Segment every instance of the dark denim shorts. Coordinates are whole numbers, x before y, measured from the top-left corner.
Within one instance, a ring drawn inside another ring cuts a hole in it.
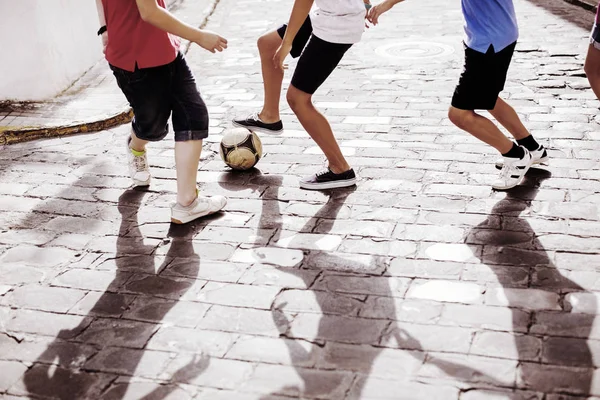
[[[143,140],[152,141],[158,141],[164,138],[168,132],[168,121],[172,112],[172,122],[176,141],[200,140],[208,137],[209,118],[207,108],[196,86],[194,77],[183,56],[180,52],[176,59],[169,64],[157,67],[137,69],[132,72],[124,70],[114,66],[110,66],[116,78],[118,84],[133,109],[134,115],[132,126],[137,137]]]

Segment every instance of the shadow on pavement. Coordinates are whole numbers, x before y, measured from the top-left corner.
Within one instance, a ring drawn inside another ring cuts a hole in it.
[[[162,264],[156,270],[155,259],[155,246],[145,245],[138,224],[137,212],[147,192],[130,188],[119,197],[118,209],[122,216],[114,261],[115,277],[91,308],[78,327],[61,331],[47,349],[27,372],[23,379],[28,393],[33,396],[67,399],[96,398],[115,400],[124,398],[130,385],[127,378],[114,382],[106,392],[102,393],[116,374],[123,377],[134,376],[148,342],[166,315],[192,286],[199,271],[200,259],[194,250],[192,239],[202,226],[191,224],[178,226],[171,224],[168,235],[172,241]],[[139,398],[150,399],[163,399],[179,388],[175,383],[185,383],[201,374],[208,366],[209,358],[200,355],[171,375],[168,385],[154,385],[154,391]],[[121,318],[124,313],[128,313],[127,319]]]
[[[469,232],[466,241],[473,249],[473,253],[488,267],[493,271],[502,287],[498,292],[503,292],[513,320],[513,335],[519,363],[520,388],[543,393],[567,393],[577,395],[586,395],[590,393],[594,369],[592,354],[587,341],[594,323],[596,304],[588,304],[590,314],[572,313],[564,297],[569,292],[585,293],[585,289],[563,275],[552,262],[547,252],[537,238],[537,234],[521,214],[528,209],[538,193],[540,183],[551,176],[550,172],[540,169],[530,169],[523,184],[508,192],[505,198],[494,206],[487,219]],[[550,309],[544,303],[556,304],[557,309]]]
[[[284,341],[288,349],[292,365],[302,380],[302,385],[284,386],[261,398],[266,400],[282,395],[297,398],[334,398],[359,399],[364,396],[365,387],[378,357],[386,348],[406,350],[407,365],[400,370],[378,369],[376,378],[392,381],[418,384],[415,378],[417,370],[425,364],[433,365],[448,375],[459,380],[466,380],[473,376],[478,376],[491,384],[502,385],[493,378],[466,365],[460,365],[453,362],[439,359],[425,351],[418,339],[414,337],[399,323],[395,304],[401,300],[392,293],[392,278],[387,271],[387,261],[382,257],[372,257],[370,265],[343,254],[318,250],[307,250],[292,238],[287,247],[293,249],[301,249],[305,254],[303,262],[292,268],[273,266],[283,272],[297,276],[304,281],[307,290],[312,292],[320,311],[308,311],[289,303],[285,298],[286,288],[275,302],[272,311],[273,320],[280,332],[280,339]],[[263,206],[258,229],[276,229],[267,246],[272,247],[281,237],[283,223],[277,193],[283,179],[276,175],[256,176],[253,183],[275,188],[276,195],[261,199]],[[319,234],[328,234],[347,199],[357,188],[353,187],[322,192],[330,196],[328,200],[297,233],[310,233],[319,222]],[[295,333],[293,327],[298,318],[318,321],[317,333],[314,338]],[[234,184],[220,183],[229,190],[236,190]],[[265,241],[257,241],[254,248],[260,248]],[[304,247],[318,248],[316,241]],[[357,376],[350,382],[346,379],[353,374]],[[257,262],[262,258],[257,254]]]

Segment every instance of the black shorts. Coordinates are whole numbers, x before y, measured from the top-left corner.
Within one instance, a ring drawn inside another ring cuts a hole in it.
[[[176,141],[200,140],[208,137],[209,119],[207,108],[196,86],[194,77],[184,58],[180,52],[176,59],[169,64],[157,67],[137,69],[132,72],[110,65],[119,86],[132,107],[134,114],[132,126],[136,136],[142,140],[153,141],[158,141],[164,138],[168,132],[168,121],[172,112],[172,122]]]
[[[491,45],[487,53],[481,53],[470,48],[465,45],[465,62],[464,69],[454,93],[451,103],[453,107],[464,110],[490,110],[494,109],[499,95],[504,88],[508,71],[516,45],[516,42],[495,54],[493,47]]]
[[[295,58],[300,56],[291,83],[295,88],[312,95],[325,81],[335,69],[348,49],[353,45],[345,44],[331,43],[323,40],[312,34],[312,26],[309,16],[305,21],[294,39],[292,46],[291,55]],[[283,25],[277,31],[282,39],[287,29],[287,25]]]

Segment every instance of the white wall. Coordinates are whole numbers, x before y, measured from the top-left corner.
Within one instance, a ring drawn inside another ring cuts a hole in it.
[[[96,34],[99,26],[96,8],[94,0],[0,0],[0,100],[39,100],[51,98],[65,89],[88,69],[103,57],[100,38]]]

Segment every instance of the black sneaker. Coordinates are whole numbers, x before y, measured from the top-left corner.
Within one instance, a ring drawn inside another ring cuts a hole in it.
[[[283,133],[283,125],[281,121],[278,121],[274,123],[266,123],[262,121],[257,113],[254,113],[245,118],[239,119],[234,119],[232,122],[233,126],[238,127],[243,127],[247,128],[252,131],[257,131],[262,132],[268,134],[273,134],[277,135]]]
[[[313,190],[318,190],[348,187],[356,184],[356,176],[352,168],[345,172],[338,174],[334,173],[328,168],[315,174],[301,179],[300,182],[300,187],[304,189]]]

